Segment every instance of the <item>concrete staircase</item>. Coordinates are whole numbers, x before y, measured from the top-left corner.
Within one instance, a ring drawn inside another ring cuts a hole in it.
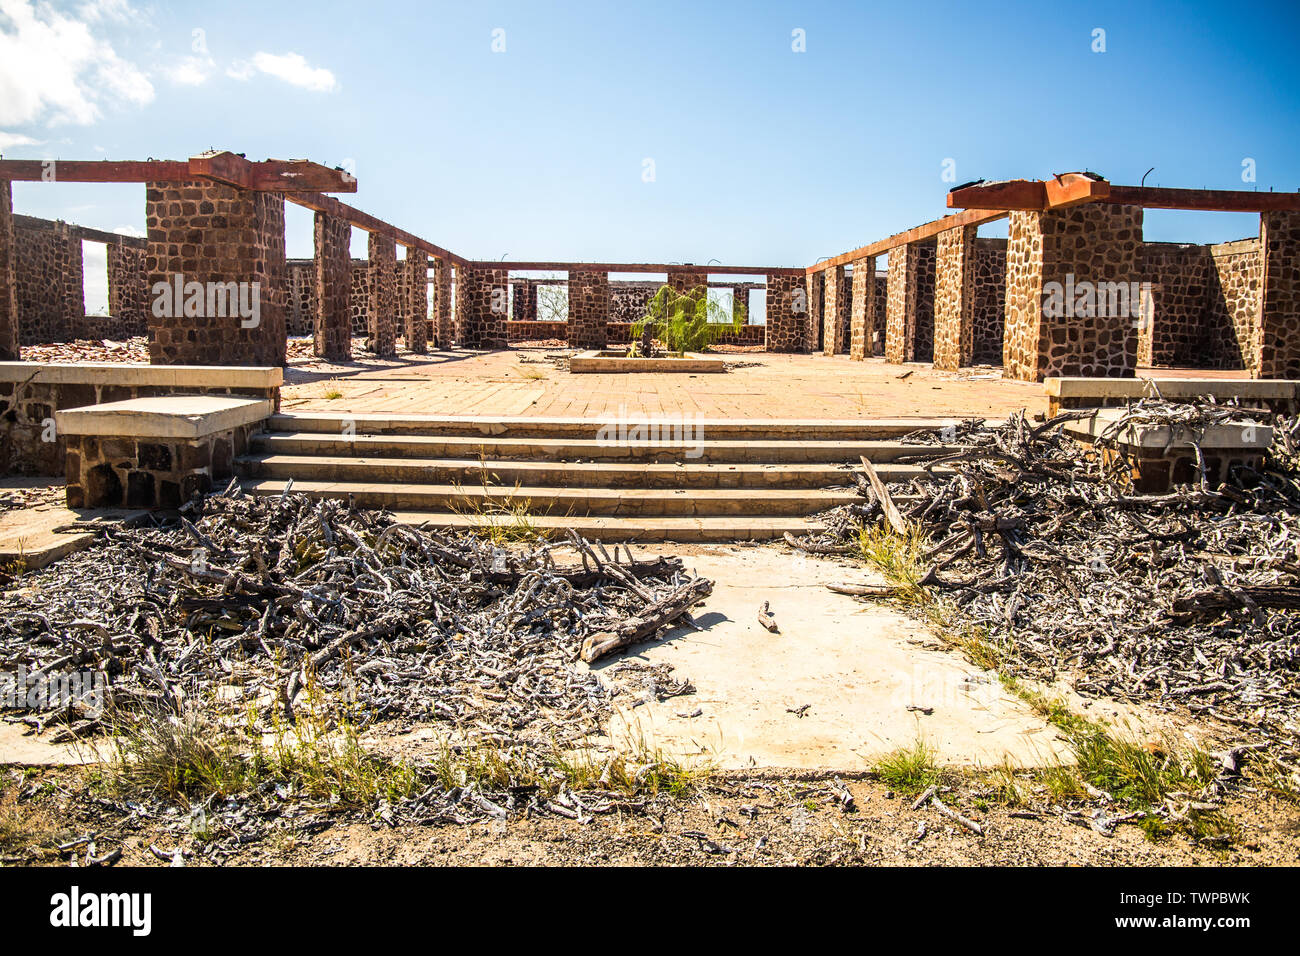
[[[313,496],[350,497],[361,507],[388,508],[404,519],[449,528],[495,525],[557,530],[569,528],[602,540],[679,541],[767,539],[816,527],[806,517],[858,498],[849,466],[865,455],[886,480],[922,475],[920,468],[897,460],[919,450],[898,440],[905,433],[952,424],[951,420],[906,419],[818,422],[694,420],[691,431],[649,439],[632,432],[601,434],[602,421],[525,417],[480,418],[280,414],[272,417],[235,466],[246,491],[267,495],[281,494],[292,479],[293,491]]]

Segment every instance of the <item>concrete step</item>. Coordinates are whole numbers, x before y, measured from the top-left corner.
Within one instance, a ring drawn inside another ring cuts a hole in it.
[[[430,484],[460,484],[472,492],[482,486],[519,487],[524,494],[532,487],[550,485],[569,488],[644,489],[693,488],[854,488],[853,474],[847,465],[813,464],[616,463],[594,462],[574,463],[464,459],[382,458],[268,454],[236,459],[238,474],[247,477],[322,481],[391,482]],[[876,469],[884,481],[900,481],[925,475],[920,466],[883,464]]]
[[[293,491],[313,497],[351,498],[359,507],[398,510],[450,512],[473,515],[521,510],[531,514],[561,516],[684,517],[713,516],[773,517],[810,515],[839,505],[860,500],[856,492],[846,489],[837,490],[768,488],[632,489],[582,488],[542,486],[519,489],[511,487],[459,487],[449,484],[421,484],[400,482],[293,480]],[[269,478],[249,478],[240,483],[247,492],[262,495],[282,494],[289,481]]]
[[[561,538],[571,529],[588,539],[609,542],[657,542],[752,541],[779,539],[787,532],[799,535],[821,532],[821,524],[799,517],[761,517],[733,516],[677,517],[535,516],[528,519],[528,526],[547,537]],[[456,531],[471,530],[487,530],[490,520],[442,512],[397,511],[393,514],[398,521],[411,524],[423,524],[432,529]],[[497,518],[496,526],[508,530],[520,527],[508,519]]]
[[[822,463],[856,462],[863,455],[874,463],[888,463],[909,455],[936,452],[938,446],[920,446],[896,441],[863,439],[837,440],[708,439],[697,442],[661,442],[642,440],[603,445],[591,432],[584,438],[493,437],[425,435],[374,435],[301,431],[264,433],[253,436],[249,446],[253,453],[306,456],[475,460],[523,460],[539,462],[584,461],[670,463]]]
[[[603,427],[611,437],[627,437],[628,431],[648,421],[635,415],[583,418],[554,418],[531,416],[413,416],[370,414],[349,416],[333,414],[281,412],[270,419],[268,431],[311,432],[339,435],[346,423],[357,435],[428,435],[482,437],[595,439]],[[934,430],[960,422],[956,418],[915,417],[818,421],[806,420],[663,418],[659,420],[680,438],[731,441],[754,440],[833,440],[846,441],[887,440],[921,429]]]

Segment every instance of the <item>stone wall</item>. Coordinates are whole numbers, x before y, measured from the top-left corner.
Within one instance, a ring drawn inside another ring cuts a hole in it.
[[[147,280],[146,251],[143,245],[121,239],[106,244],[108,307],[110,314],[115,321],[110,324],[111,337],[123,338],[148,334],[148,319],[152,298]]]
[[[853,264],[850,313],[850,359],[863,360],[868,355],[873,353],[877,327],[881,317],[877,312],[876,279],[875,256],[857,260]]]
[[[367,333],[369,340],[369,350],[377,356],[390,357],[396,355],[396,318],[397,304],[396,245],[392,238],[375,233],[368,233],[368,259],[369,273],[367,281],[370,295],[367,319]]]
[[[1266,212],[1261,215],[1260,243],[1263,258],[1260,321],[1260,346],[1257,359],[1250,365],[1253,376],[1263,378],[1300,378],[1300,212]]]
[[[15,241],[12,208],[12,196],[11,181],[0,178],[0,361],[18,361],[20,356],[20,321],[15,286]]]
[[[823,273],[824,280],[822,330],[822,350],[824,355],[842,354],[849,352],[851,287],[844,266],[827,268]]]
[[[952,371],[972,365],[974,350],[974,297],[976,264],[975,227],[968,227],[945,230],[938,235],[936,245],[936,273],[933,312],[933,360],[935,368]]]
[[[822,331],[826,282],[824,272],[808,273],[805,279],[805,294],[806,320],[804,324],[805,339],[801,351],[812,352],[822,351]]]
[[[1143,243],[1141,251],[1141,275],[1143,283],[1149,283],[1137,321],[1138,331],[1137,365],[1145,367],[1158,366],[1206,366],[1211,329],[1207,323],[1211,265],[1208,249],[1203,246],[1172,243]]]
[[[304,336],[313,334],[315,307],[315,292],[316,272],[314,259],[290,259],[286,261],[287,283],[286,324],[287,334],[291,336]]]
[[[317,211],[314,218],[314,244],[315,256],[312,262],[312,330],[315,354],[336,361],[347,361],[351,356],[352,320],[351,308],[353,265],[350,252],[352,226],[346,221]]]
[[[508,307],[508,269],[458,266],[455,285],[456,315],[461,344],[471,348],[504,348],[507,344],[506,326]]]
[[[888,252],[887,275],[885,357],[888,362],[901,363],[916,360],[917,274],[919,258],[919,246],[913,243],[893,248]]]
[[[260,426],[254,423],[194,441],[73,436],[67,439],[66,461],[67,503],[69,508],[125,507],[130,508],[175,508],[196,496],[208,493],[231,477],[233,460],[247,451],[249,435]]]
[[[1067,304],[1058,315],[1048,315],[1043,296],[1048,283],[1136,283],[1141,279],[1142,207],[1094,202],[1051,212],[1012,211],[1010,218],[1007,263],[1007,297],[1004,363],[1007,376],[1036,382],[1050,376],[1126,377],[1134,375],[1137,355],[1137,329],[1131,312]]]
[[[977,238],[975,242],[974,311],[972,320],[974,341],[972,360],[974,364],[1001,365],[1003,360],[1003,332],[1005,317],[1007,239]]]
[[[1234,242],[1207,246],[1208,257],[1206,319],[1209,330],[1206,340],[1206,360],[1209,368],[1247,369],[1249,360],[1258,352],[1262,270],[1263,262],[1258,237]]]
[[[610,285],[608,273],[603,271],[570,270],[568,281],[568,342],[571,348],[598,349],[606,347],[610,305]]]
[[[85,315],[83,258],[81,239],[76,227],[60,221],[30,220],[23,216],[14,226],[15,258],[14,262],[21,342],[27,344],[69,341],[73,336],[75,326]]]
[[[178,307],[159,317],[152,308],[149,315],[149,349],[152,364],[284,366],[286,345],[286,266],[284,242],[284,198],[282,194],[246,191],[213,182],[146,184],[146,211],[148,243],[146,264],[150,289],[181,274],[187,283],[249,283],[248,289],[256,291],[260,314],[255,324],[249,325],[238,315],[185,315]]]
[[[349,290],[349,310],[352,335],[360,337],[368,335],[370,307],[370,272],[368,260],[354,258],[351,262]]]
[[[803,352],[806,343],[807,298],[804,278],[796,274],[790,275],[776,274],[768,276],[765,293],[765,346],[767,351],[785,353]]]

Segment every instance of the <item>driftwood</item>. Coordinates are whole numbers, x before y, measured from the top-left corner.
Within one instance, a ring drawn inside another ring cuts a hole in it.
[[[758,613],[757,618],[760,625],[770,632],[775,633],[779,633],[779,628],[769,609],[769,602],[765,601]]]
[[[690,609],[710,594],[712,590],[712,582],[701,578],[687,582],[677,589],[647,606],[637,615],[619,623],[614,630],[597,633],[587,637],[582,646],[581,656],[584,661],[591,662],[628,645],[641,641],[667,627],[684,615],[688,614]]]
[[[872,488],[884,512],[885,516],[893,530],[901,535],[906,535],[908,531],[907,525],[887,489],[879,477],[873,464],[863,455],[860,459]]]

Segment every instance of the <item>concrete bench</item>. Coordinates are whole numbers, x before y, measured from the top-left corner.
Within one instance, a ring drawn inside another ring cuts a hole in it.
[[[1163,398],[1176,401],[1211,397],[1222,403],[1236,398],[1243,404],[1267,408],[1287,414],[1296,410],[1298,381],[1271,379],[1226,379],[1212,378],[1180,379],[1055,377],[1046,379],[1044,385],[1049,401],[1049,416],[1070,409],[1101,407],[1116,407],[1159,394]]]
[[[232,474],[232,460],[246,451],[249,434],[274,413],[274,403],[268,399],[202,395],[174,395],[126,400],[55,412],[56,428],[66,442],[65,465],[68,508],[93,507],[175,508],[193,496],[211,491],[215,482]]]
[[[1199,481],[1199,467],[1192,443],[1200,444],[1209,482],[1213,486],[1228,480],[1231,468],[1240,465],[1258,468],[1272,442],[1273,428],[1245,418],[1210,425],[1195,432],[1177,424],[1124,422],[1127,410],[1119,408],[1098,408],[1090,417],[1066,423],[1063,430],[1082,444],[1098,448],[1109,461],[1122,451],[1133,465],[1132,476],[1136,490],[1146,493],[1164,493],[1176,484],[1187,484]]]

